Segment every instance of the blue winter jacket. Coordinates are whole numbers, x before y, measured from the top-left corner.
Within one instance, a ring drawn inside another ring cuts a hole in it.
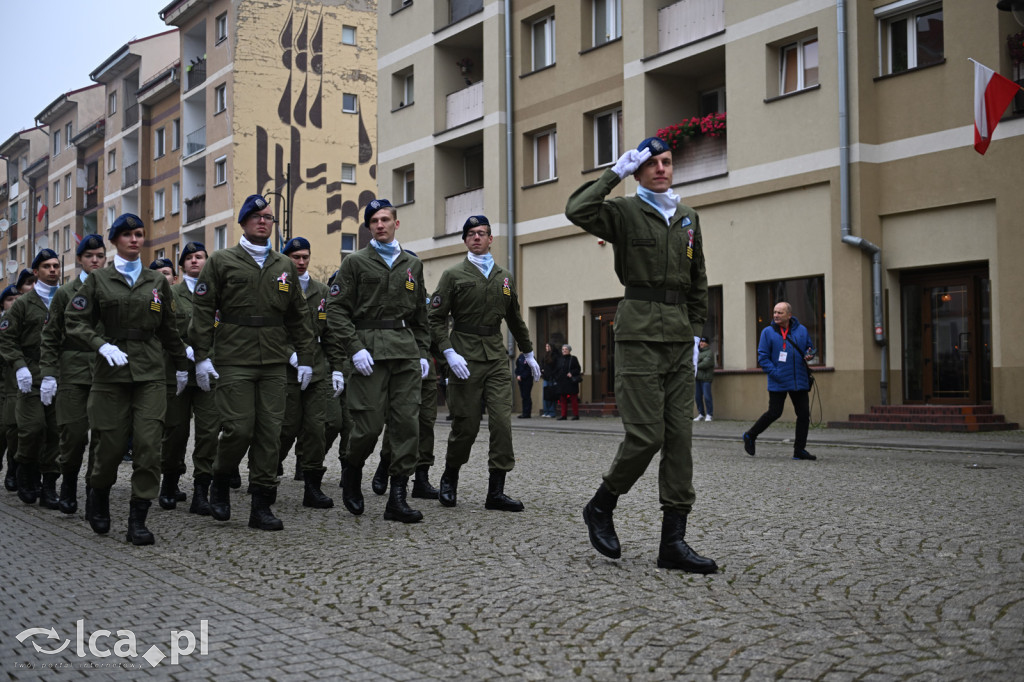
[[[813,355],[817,352],[813,348],[806,327],[802,326],[795,317],[790,317],[788,336],[784,342],[779,326],[774,323],[762,330],[758,347],[758,365],[768,374],[767,391],[789,391],[810,390],[809,370],[804,359],[805,354]],[[786,362],[778,361],[785,343]]]

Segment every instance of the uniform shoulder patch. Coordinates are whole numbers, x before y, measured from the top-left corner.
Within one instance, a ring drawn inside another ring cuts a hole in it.
[[[332,284],[329,291],[330,296],[334,297],[340,294],[340,286],[337,284]]]
[[[207,292],[207,286],[204,282],[200,282],[196,285],[194,293],[199,296],[204,296]]]
[[[71,306],[76,310],[84,310],[88,303],[87,298],[83,295],[78,295],[73,298],[71,302]]]
[[[7,329],[10,325],[10,320],[8,319],[2,319],[4,320],[0,320],[0,331],[3,331]]]
[[[442,303],[442,298],[440,294],[436,294],[430,302],[431,308],[439,308]]]

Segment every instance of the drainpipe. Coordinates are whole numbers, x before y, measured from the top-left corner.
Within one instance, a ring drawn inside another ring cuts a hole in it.
[[[512,83],[513,79],[511,10],[511,0],[504,0],[504,33],[505,53],[504,57],[506,145],[505,153],[506,159],[506,185],[508,262],[507,266],[510,273],[515,277],[515,201],[513,180],[514,164],[513,107]],[[515,349],[513,336],[510,330],[507,337],[507,346],[510,357],[514,357]]]
[[[881,347],[881,373],[880,392],[882,405],[888,404],[888,351],[883,322],[881,248],[866,239],[852,235],[850,213],[850,168],[849,117],[848,108],[849,102],[847,73],[848,65],[846,14],[846,0],[837,0],[838,61],[839,115],[840,159],[839,165],[840,179],[840,221],[842,242],[857,247],[872,257],[872,296],[874,341]]]

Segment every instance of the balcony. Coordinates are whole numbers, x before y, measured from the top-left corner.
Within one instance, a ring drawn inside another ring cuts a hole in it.
[[[446,99],[446,129],[451,129],[462,124],[484,117],[484,103],[483,80],[467,87],[448,95]]]
[[[462,226],[468,216],[484,214],[484,188],[479,188],[451,196],[445,197],[445,234],[461,234]]]
[[[200,128],[187,134],[186,138],[184,158],[186,158],[202,151],[206,148],[206,133],[205,126]]]
[[[139,179],[138,174],[139,169],[138,162],[134,162],[125,166],[122,172],[122,183],[121,188],[126,189],[137,184]]]
[[[728,173],[726,137],[695,137],[687,140],[680,149],[673,153],[673,183],[693,182]]]
[[[85,209],[86,211],[94,209],[98,206],[98,188],[95,184],[85,189]]]
[[[205,193],[191,198],[184,199],[185,208],[184,225],[186,225],[200,221],[205,218]]]
[[[186,92],[190,91],[205,82],[207,74],[207,63],[205,58],[187,66],[186,87]]]
[[[691,43],[724,30],[725,26],[724,0],[681,0],[658,11],[658,53]]]
[[[139,105],[136,103],[125,108],[123,115],[123,121],[122,130],[126,130],[135,124],[139,121]]]

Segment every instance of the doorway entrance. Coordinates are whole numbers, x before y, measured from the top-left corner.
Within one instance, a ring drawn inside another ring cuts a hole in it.
[[[592,323],[591,356],[592,395],[590,399],[594,402],[615,403],[614,391],[615,373],[614,350],[615,346],[614,329],[615,312],[620,299],[614,299],[591,302]]]

